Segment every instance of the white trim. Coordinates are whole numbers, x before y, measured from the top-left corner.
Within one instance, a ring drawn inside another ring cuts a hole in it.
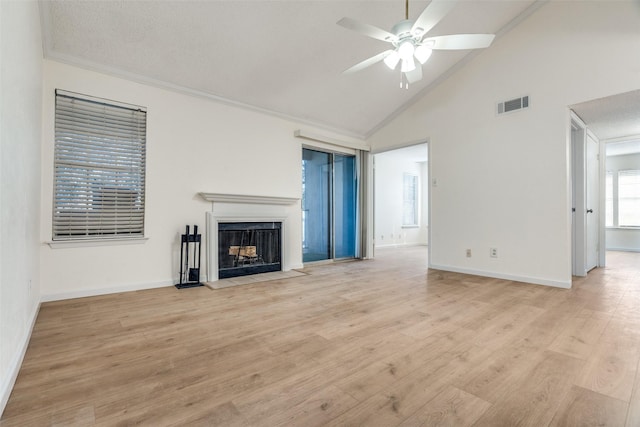
[[[615,230],[634,231],[640,231],[640,227],[638,226],[608,226],[607,225],[606,230]]]
[[[430,141],[429,137],[424,138],[403,143],[387,147],[380,149],[372,150],[372,154],[379,154],[388,152],[404,148],[412,147],[417,145],[426,144],[428,145]],[[427,157],[428,162],[429,157]]]
[[[29,326],[24,338],[18,350],[9,364],[8,374],[4,379],[0,387],[0,417],[1,417],[7,404],[25,356],[40,308],[40,303],[38,303],[34,309],[29,320]]]
[[[531,284],[541,285],[566,289],[571,289],[571,282],[559,281],[532,277],[507,274],[471,269],[432,264],[428,268],[439,270],[473,275],[520,282]]]
[[[213,212],[207,212],[206,217],[207,253],[207,277],[206,281],[211,282],[219,281],[218,272],[218,223],[223,222],[281,222],[281,240],[282,244],[281,253],[281,271],[288,271],[293,268],[286,264],[285,246],[287,231],[287,218],[283,216],[256,216],[242,215],[238,216],[232,215],[217,215]]]
[[[46,302],[62,300],[95,296],[134,291],[158,288],[172,286],[176,283],[172,280],[158,282],[144,283],[129,284],[104,288],[86,289],[63,292],[50,294],[43,294],[41,297],[41,302]]]
[[[433,176],[433,164],[431,154],[431,144],[430,139],[427,143],[427,182],[424,184],[427,185],[427,225],[427,260],[428,267],[431,267],[432,251],[432,202],[435,185],[432,185]]]
[[[393,244],[382,244],[384,245],[377,244],[374,246],[378,249],[394,248],[405,247],[415,247],[422,246],[426,247],[429,245],[422,243],[395,243]]]
[[[87,239],[65,240],[52,241],[44,242],[53,249],[88,247],[110,246],[127,245],[144,244],[150,238],[144,237],[137,237],[135,238],[124,238],[94,239]]]
[[[249,195],[229,194],[213,193],[199,192],[198,194],[205,200],[210,202],[229,203],[252,204],[286,205],[292,205],[296,203],[301,199],[297,198],[281,197],[259,196]]]
[[[635,134],[631,135],[600,140],[604,143],[606,144],[613,143],[626,142],[630,142],[638,140],[640,140],[640,134]]]
[[[340,147],[345,147],[365,151],[370,151],[371,147],[364,143],[358,143],[346,141],[307,131],[298,129],[294,131],[294,137],[309,140],[328,144]]]
[[[572,110],[568,107],[569,115],[569,121],[567,129],[568,145],[571,152],[567,159],[570,163],[566,171],[570,172],[568,183],[569,184],[567,202],[568,206],[567,213],[569,227],[571,231],[570,244],[571,275],[584,277],[589,272],[586,268],[587,260],[587,244],[586,240],[587,232],[586,209],[586,166],[587,128],[581,118]],[[579,133],[574,140],[574,132]]]

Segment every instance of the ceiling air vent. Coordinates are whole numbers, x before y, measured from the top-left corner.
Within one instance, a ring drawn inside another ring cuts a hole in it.
[[[497,113],[502,114],[524,109],[529,107],[529,96],[525,96],[523,97],[517,98],[498,103],[497,106]]]

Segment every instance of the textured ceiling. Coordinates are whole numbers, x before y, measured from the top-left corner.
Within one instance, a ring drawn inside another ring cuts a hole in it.
[[[571,106],[578,116],[586,123],[588,127],[600,140],[615,139],[627,137],[634,137],[634,139],[639,139],[640,133],[640,90],[629,92],[589,101]]]
[[[55,0],[41,2],[45,56],[65,62],[181,88],[335,130],[348,135],[364,137],[418,95],[471,51],[437,51],[423,67],[424,79],[405,90],[399,88],[400,75],[380,63],[356,74],[343,75],[341,71],[388,48],[386,43],[365,37],[336,25],[338,20],[346,16],[387,29],[404,18],[404,0],[351,1],[344,0],[290,1],[95,1]],[[456,33],[498,33],[529,12],[532,0],[504,1],[474,0],[461,2],[428,34],[433,36]],[[410,18],[415,19],[429,2],[413,0],[410,4]]]

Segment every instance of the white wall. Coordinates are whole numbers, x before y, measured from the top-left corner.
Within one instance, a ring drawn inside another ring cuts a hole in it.
[[[147,184],[145,230],[148,240],[145,244],[53,249],[46,245],[42,247],[42,291],[44,300],[140,288],[168,285],[178,280],[179,238],[186,224],[197,224],[203,232],[205,228],[205,213],[212,210],[211,204],[196,196],[198,192],[226,193],[301,198],[301,141],[292,135],[301,125],[271,116],[229,106],[206,99],[157,88],[51,61],[45,59],[43,101],[42,211],[41,236],[43,241],[51,241],[51,227],[54,121],[54,92],[56,88],[147,107]],[[289,269],[301,266],[300,202],[288,208],[289,226],[287,233],[285,260]],[[310,130],[332,137],[340,137],[317,129]],[[202,270],[207,271],[203,256]]]
[[[565,287],[571,284],[570,209],[568,139],[569,105],[638,88],[640,77],[640,56],[631,53],[640,51],[640,7],[632,2],[549,2],[438,87],[431,91],[369,139],[373,150],[380,151],[394,142],[430,138],[430,175],[438,181],[438,187],[431,187],[431,267]],[[497,117],[494,103],[522,95],[530,95],[530,109]],[[499,258],[489,258],[490,247],[498,248]],[[472,249],[473,257],[465,258],[466,248]]]
[[[607,250],[616,250],[640,252],[640,229],[616,228],[606,228],[606,246]],[[612,156],[607,156],[606,161],[606,170],[611,172],[615,175],[619,170],[640,169],[640,153],[633,154]]]
[[[0,1],[0,210],[0,415],[4,409],[24,355],[39,304],[39,225],[41,114],[42,52],[38,6],[36,2],[12,2]]]
[[[428,212],[425,208],[426,200],[424,188],[428,180],[426,173],[426,162],[417,162],[410,152],[405,155],[402,149],[375,154],[375,247],[410,245],[427,245],[427,238]],[[419,227],[403,227],[403,178],[405,173],[418,176],[419,188]],[[424,144],[425,156],[427,148]]]

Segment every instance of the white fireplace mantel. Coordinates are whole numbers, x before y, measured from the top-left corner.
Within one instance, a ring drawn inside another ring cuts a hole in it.
[[[208,202],[230,203],[251,204],[284,205],[291,205],[296,204],[299,200],[299,198],[280,197],[247,195],[214,193],[200,192],[199,195]]]
[[[299,266],[290,264],[292,247],[288,239],[290,235],[289,223],[294,211],[297,211],[295,205],[299,203],[300,198],[263,196],[201,192],[197,194],[207,201],[212,203],[212,209],[206,215],[207,278],[211,282],[218,280],[218,223],[223,222],[282,222],[281,235],[282,248],[281,261],[282,270],[286,271]]]

